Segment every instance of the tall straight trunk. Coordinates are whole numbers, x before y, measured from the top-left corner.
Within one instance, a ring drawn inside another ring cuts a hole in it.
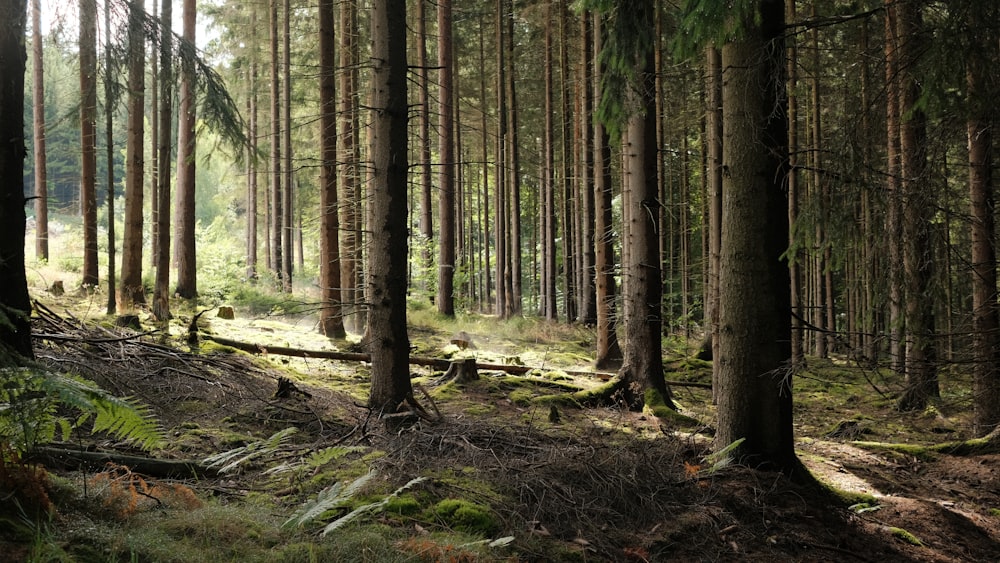
[[[292,161],[293,151],[291,143],[291,74],[290,51],[290,21],[291,13],[290,0],[283,0],[282,65],[282,93],[281,98],[282,116],[281,120],[283,169],[284,175],[281,191],[282,200],[281,205],[282,215],[281,219],[282,231],[281,273],[282,289],[287,293],[292,293],[294,254],[294,230],[295,185]]]
[[[576,318],[578,309],[576,274],[574,263],[576,255],[576,239],[573,227],[575,214],[573,210],[575,201],[571,176],[572,169],[570,119],[571,112],[570,99],[570,71],[568,55],[569,48],[568,13],[566,0],[559,0],[559,17],[560,39],[559,53],[560,81],[560,131],[561,143],[559,176],[562,186],[562,224],[564,283],[563,293],[565,301],[565,313],[567,321],[572,321]]]
[[[33,112],[34,171],[35,195],[34,205],[36,229],[36,259],[48,261],[49,257],[48,211],[48,192],[47,179],[45,113],[43,38],[41,32],[41,0],[32,0],[32,50],[33,82],[32,86]]]
[[[155,42],[151,42],[150,57],[150,105],[153,115],[150,121],[150,137],[151,141],[150,152],[150,194],[151,242],[150,249],[154,267],[159,253],[159,123],[158,113],[160,107],[159,94],[159,51],[158,46]],[[159,15],[158,0],[153,0],[153,15]]]
[[[497,144],[495,148],[495,173],[496,187],[495,191],[496,237],[496,297],[495,312],[499,318],[508,318],[510,314],[508,308],[510,296],[508,242],[509,244],[508,201],[506,195],[508,189],[506,167],[507,162],[506,151],[507,143],[505,81],[506,66],[504,48],[504,27],[506,8],[506,0],[495,0],[495,19],[496,83]]]
[[[557,319],[556,258],[556,220],[554,162],[554,104],[552,14],[552,2],[546,2],[545,7],[544,44],[544,118],[545,122],[542,153],[542,206],[541,218],[542,256],[541,293],[541,313],[544,318],[553,321]]]
[[[484,278],[482,296],[483,302],[492,303],[492,286],[491,279],[492,271],[490,249],[490,216],[489,207],[490,203],[489,186],[489,142],[487,112],[488,114],[488,100],[486,92],[487,77],[485,47],[485,39],[486,33],[482,15],[479,16],[479,38],[480,98],[481,160],[482,189],[481,198],[482,207],[481,222],[483,233],[482,242],[484,264],[482,270]]]
[[[142,282],[143,243],[144,165],[145,86],[144,82],[145,64],[144,38],[141,25],[142,1],[132,0],[129,5],[128,42],[128,104],[125,184],[125,218],[122,251],[121,281],[118,294],[118,305],[125,310],[131,310],[137,305],[147,303]]]
[[[258,276],[258,246],[259,200],[258,133],[258,101],[257,101],[259,77],[257,31],[257,4],[250,4],[250,11],[250,63],[248,75],[248,141],[246,165],[247,169],[247,219],[246,276],[248,280],[255,281]]]
[[[269,267],[276,275],[280,284],[282,279],[283,221],[282,200],[283,202],[281,164],[281,98],[279,48],[279,19],[278,0],[269,0],[270,89],[270,151],[269,155],[270,169],[270,246]]]
[[[600,121],[595,121],[593,146],[594,160],[594,177],[595,223],[594,234],[595,256],[596,326],[597,332],[596,365],[600,370],[619,364],[623,357],[617,336],[616,299],[616,263],[614,254],[615,240],[613,220],[613,190],[611,170],[611,150],[608,132]],[[602,15],[594,13],[592,25],[594,61],[592,84],[594,101],[600,98],[603,69],[598,56],[602,47],[603,36]]]
[[[320,316],[320,331],[328,337],[341,339],[346,337],[342,308],[339,228],[337,182],[337,118],[335,38],[334,13],[335,0],[320,0],[318,8],[319,38],[318,42],[319,58],[320,132],[321,175],[320,180],[320,285],[322,305]]]
[[[623,203],[628,226],[626,244],[630,247],[628,261],[624,263],[623,277],[628,280],[623,291],[624,313],[624,361],[619,373],[624,401],[633,409],[642,407],[649,391],[655,392],[669,407],[674,407],[670,391],[665,384],[662,356],[662,292],[657,209],[659,194],[659,180],[657,173],[656,115],[653,94],[653,54],[637,52],[637,70],[642,79],[632,102],[644,110],[636,112],[628,119],[622,143],[628,187]],[[639,9],[647,16],[637,19],[652,24],[653,1],[646,0]]]
[[[596,324],[597,310],[595,256],[595,182],[594,178],[596,174],[593,145],[593,125],[594,98],[591,83],[593,76],[591,66],[594,50],[590,14],[581,13],[580,22],[580,76],[578,81],[581,107],[580,118],[581,133],[579,151],[581,173],[578,181],[580,208],[580,245],[581,267],[580,289],[581,303],[578,320],[585,325],[592,326]]]
[[[156,219],[158,238],[155,260],[156,268],[152,312],[157,320],[166,323],[170,317],[169,301],[170,293],[169,283],[170,277],[170,180],[171,145],[172,137],[171,131],[173,70],[172,65],[172,0],[163,0],[161,14],[161,32],[159,74],[158,82],[159,88],[158,141],[158,167],[156,193],[158,213]]]
[[[85,287],[93,287],[99,284],[98,259],[96,178],[96,125],[97,103],[97,62],[96,58],[97,28],[97,9],[96,0],[80,0],[79,56],[80,90],[81,99],[80,112],[81,165],[80,174],[80,208],[83,221],[83,266],[81,283]]]
[[[797,79],[798,54],[795,35],[791,35],[786,39],[788,48],[787,76],[788,84],[788,146],[789,156],[788,164],[789,170],[787,183],[788,197],[788,221],[793,230],[798,220],[799,211],[798,112]],[[792,315],[791,352],[793,365],[800,368],[804,363],[802,290],[801,245],[793,233],[789,240],[789,257],[788,264],[789,270],[791,309]],[[786,4],[787,14],[787,21],[796,22],[796,0],[788,0]]]
[[[440,169],[440,188],[439,205],[440,231],[438,266],[437,304],[439,313],[446,316],[454,316],[454,278],[456,263],[456,204],[455,157],[453,88],[452,11],[451,0],[438,0],[437,20],[438,26],[438,65],[440,69],[439,99]]]
[[[505,23],[506,31],[503,35],[503,45],[505,70],[504,75],[504,86],[506,103],[505,114],[507,122],[506,129],[506,145],[505,150],[508,163],[506,180],[508,184],[508,208],[507,217],[509,221],[507,250],[508,262],[508,276],[505,280],[508,294],[506,317],[521,314],[523,294],[522,289],[522,270],[521,247],[522,242],[521,207],[521,181],[518,111],[516,88],[514,25],[515,16],[513,0],[505,0]]]
[[[104,78],[105,110],[105,139],[107,206],[108,282],[107,303],[106,310],[108,315],[113,315],[117,312],[116,293],[116,240],[114,199],[115,198],[114,158],[113,111],[113,97],[111,77],[106,74]],[[111,68],[113,61],[110,48],[111,42],[111,12],[110,3],[104,3],[105,49],[105,68]]]
[[[893,370],[903,374],[905,362],[905,347],[903,343],[904,316],[903,305],[902,245],[900,138],[900,88],[898,80],[898,52],[900,47],[896,22],[898,9],[896,0],[885,0],[885,39],[886,113],[887,144],[886,149],[886,212],[885,241],[887,245],[887,264],[889,299],[888,319],[891,363]]]
[[[708,310],[710,338],[713,361],[716,356],[719,344],[720,295],[722,216],[723,179],[723,142],[722,65],[720,49],[709,46],[706,50],[707,84],[706,138],[708,167],[709,249],[709,297]],[[718,400],[720,362],[714,360],[712,364],[713,378],[713,403]]]
[[[724,139],[723,216],[721,249],[720,340],[715,360],[721,364],[719,379],[717,451],[743,438],[734,455],[753,463],[799,475],[803,472],[794,452],[790,363],[790,291],[787,265],[783,257],[788,245],[788,205],[784,184],[787,173],[788,126],[783,93],[785,87],[784,2],[780,0],[759,0],[756,13],[742,22],[744,35],[725,44],[722,50],[722,65],[727,74],[723,90]],[[773,88],[758,88],[759,84],[773,84]]]
[[[358,163],[357,131],[355,126],[357,122],[357,102],[355,98],[357,82],[355,63],[358,48],[357,25],[357,0],[344,0],[339,5],[340,27],[340,69],[339,108],[340,122],[338,139],[340,168],[338,172],[340,221],[341,232],[340,243],[342,301],[344,305],[345,326],[348,330],[359,331],[362,325],[358,306],[363,297],[358,285],[361,267],[360,226],[359,206],[360,198],[358,181],[361,170]]]
[[[906,360],[906,376],[907,388],[898,405],[901,410],[922,410],[930,398],[940,396],[935,364],[936,350],[934,335],[934,301],[929,298],[933,276],[930,231],[935,201],[929,189],[926,147],[926,114],[917,106],[921,93],[920,78],[914,72],[921,48],[922,18],[919,6],[914,3],[902,3],[897,8],[900,43],[899,74],[900,81],[899,112],[904,117],[900,124],[900,146],[903,206],[903,268],[905,276]]]
[[[196,143],[195,133],[196,111],[195,78],[193,62],[186,59],[181,62],[181,76],[179,100],[178,133],[177,182],[175,208],[175,234],[176,242],[174,258],[177,265],[177,280],[175,295],[185,299],[191,299],[197,296],[197,265],[195,239]],[[195,42],[196,6],[195,0],[182,0],[182,40],[193,46]]]
[[[0,289],[0,304],[8,322],[0,323],[0,364],[15,365],[34,359],[29,316],[31,309],[25,272],[24,236],[26,223],[23,173],[25,156],[24,122],[25,28],[27,13],[25,0],[13,0],[0,3],[0,52],[5,54],[0,60],[0,140],[0,217]]]
[[[822,331],[816,335],[815,346],[816,357],[826,358],[831,350],[833,325],[829,322],[833,309],[831,281],[832,271],[828,260],[829,246],[827,230],[829,203],[829,183],[825,181],[822,175],[823,165],[823,134],[819,75],[820,67],[818,29],[814,27],[810,31],[810,40],[812,51],[812,75],[810,79],[811,107],[811,149],[812,187],[818,215],[815,225],[815,290],[816,300],[813,306],[815,313],[815,323]],[[812,18],[817,18],[816,3],[813,1],[811,14]]]
[[[1000,426],[1000,312],[997,301],[997,269],[994,183],[993,174],[993,143],[995,120],[992,109],[992,95],[988,87],[991,71],[991,61],[995,60],[997,50],[996,39],[986,35],[982,53],[974,53],[969,57],[966,73],[967,97],[970,108],[970,116],[967,123],[971,224],[971,265],[974,367],[974,431],[977,436],[984,436]]]
[[[879,315],[875,308],[874,283],[874,274],[877,270],[878,254],[875,243],[876,239],[872,197],[870,188],[862,191],[863,224],[861,261],[862,281],[863,286],[861,307],[862,321],[862,341],[863,357],[873,362],[877,356],[875,332]],[[860,90],[862,107],[870,107],[870,85],[868,56],[869,42],[868,22],[864,20],[861,24],[861,36],[860,63],[861,71]],[[871,120],[868,111],[862,114],[861,135],[864,140],[863,151],[863,168],[868,171],[872,170],[872,161]]]
[[[418,163],[420,174],[419,232],[423,239],[420,247],[422,272],[420,276],[420,285],[426,290],[434,260],[431,250],[433,238],[433,184],[430,135],[429,68],[427,56],[426,0],[416,0],[416,33],[418,102],[417,102],[419,154]]]
[[[368,340],[371,351],[372,381],[369,406],[380,413],[394,413],[406,398],[412,397],[408,359],[409,347],[406,325],[406,277],[399,273],[405,271],[407,258],[407,84],[405,3],[386,0],[375,0],[371,15],[373,60],[380,61],[372,72],[372,123],[370,131],[373,179],[368,196],[368,209],[371,249],[368,255]]]

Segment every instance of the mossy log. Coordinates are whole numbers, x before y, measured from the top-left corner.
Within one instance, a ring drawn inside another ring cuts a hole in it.
[[[71,447],[37,446],[26,456],[29,461],[41,463],[47,466],[73,470],[83,468],[94,470],[101,469],[109,463],[126,466],[135,473],[158,478],[198,478],[216,476],[218,471],[196,462],[188,460],[166,460],[123,454],[116,452],[83,450]]]

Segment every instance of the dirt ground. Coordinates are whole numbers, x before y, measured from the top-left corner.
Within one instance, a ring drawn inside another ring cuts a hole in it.
[[[913,455],[859,445],[855,440],[889,440],[883,421],[894,420],[890,411],[873,407],[864,420],[865,430],[833,437],[817,430],[854,417],[857,401],[850,398],[804,403],[807,413],[796,410],[799,454],[806,466],[825,484],[858,497],[848,500],[792,483],[779,475],[736,466],[712,468],[708,428],[694,433],[674,428],[648,414],[609,409],[555,408],[537,397],[561,392],[550,373],[514,378],[498,372],[480,372],[480,379],[463,385],[440,385],[439,375],[417,369],[414,382],[429,393],[441,417],[435,423],[424,420],[387,432],[362,404],[368,375],[363,364],[280,358],[263,359],[208,347],[196,354],[146,339],[98,345],[85,340],[94,334],[82,323],[51,319],[35,330],[79,339],[37,341],[38,359],[55,369],[73,369],[117,394],[131,396],[151,406],[171,437],[171,444],[156,457],[197,460],[226,448],[234,431],[259,438],[291,425],[299,429],[298,448],[317,448],[334,444],[362,446],[385,453],[371,462],[396,486],[423,474],[422,493],[437,498],[460,496],[491,506],[502,526],[497,534],[516,538],[502,559],[528,561],[902,561],[957,562],[1000,560],[1000,454],[959,456],[942,453]],[[267,489],[260,471],[190,483],[199,494],[224,494],[235,503],[249,491],[265,490],[293,507],[307,491]],[[685,390],[677,394],[695,415],[708,416],[712,407],[704,390]],[[286,399],[274,397],[278,377],[289,377],[299,390]],[[422,346],[431,351],[448,337],[419,332]],[[916,443],[944,440],[930,431],[906,437]],[[864,396],[867,384],[860,378],[846,386]],[[706,379],[696,368],[683,374],[687,380]],[[93,446],[112,449],[121,446],[102,439]]]

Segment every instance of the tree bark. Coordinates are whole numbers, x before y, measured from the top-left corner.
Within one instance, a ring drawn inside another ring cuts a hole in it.
[[[197,266],[195,238],[196,146],[195,129],[196,117],[195,82],[193,61],[186,59],[181,62],[181,76],[179,100],[178,131],[177,182],[175,208],[175,260],[177,267],[177,278],[175,294],[185,299],[192,299],[197,296]],[[195,0],[183,0],[182,13],[182,40],[193,49],[195,42],[196,6]]]
[[[0,365],[18,364],[34,358],[32,347],[29,317],[31,311],[24,264],[24,246],[26,225],[23,170],[25,157],[24,132],[24,82],[26,53],[24,40],[27,12],[26,0],[12,0],[0,4],[0,53],[5,54],[0,59],[0,275],[0,313],[8,322],[0,322]]]
[[[36,257],[40,260],[49,260],[48,210],[48,195],[46,154],[45,105],[43,41],[41,30],[41,0],[32,0],[32,43],[33,83],[32,87],[33,107],[34,176],[35,196],[34,206],[36,229]]]
[[[158,82],[159,88],[158,140],[157,205],[158,211],[156,219],[158,238],[155,258],[156,266],[156,273],[152,311],[156,319],[166,323],[170,317],[169,301],[170,255],[170,179],[171,145],[172,91],[173,76],[172,61],[172,0],[163,0],[161,16],[160,70]]]
[[[438,65],[440,69],[439,101],[440,169],[439,229],[440,233],[439,244],[437,296],[438,311],[443,315],[451,317],[455,316],[454,297],[454,279],[456,264],[456,206],[455,157],[453,89],[454,85],[452,41],[452,9],[451,0],[438,0]]]
[[[719,344],[719,324],[720,316],[719,303],[721,268],[720,260],[721,255],[723,178],[723,137],[722,70],[721,52],[715,46],[706,48],[707,84],[706,137],[707,137],[709,232],[709,283],[708,318],[710,350],[717,352]],[[717,403],[718,380],[720,369],[720,363],[713,360],[713,403]]]
[[[393,414],[402,401],[412,395],[408,363],[409,342],[406,325],[406,276],[400,275],[406,268],[408,246],[407,239],[407,176],[408,168],[407,145],[407,80],[405,3],[386,0],[375,0],[371,14],[372,59],[374,66],[372,75],[370,149],[373,182],[370,186],[367,200],[371,247],[368,256],[368,296],[369,300],[367,337],[372,361],[372,382],[369,405],[379,413]]]
[[[83,267],[81,284],[85,287],[95,287],[99,284],[97,227],[96,167],[97,66],[96,52],[97,34],[97,9],[96,0],[80,0],[79,54],[80,88],[81,101],[80,110],[81,165],[80,172],[80,208],[83,221]]]
[[[337,117],[335,44],[334,27],[334,0],[320,0],[318,9],[319,39],[319,71],[321,164],[320,193],[320,282],[322,306],[320,314],[320,332],[331,338],[344,338],[346,334],[343,318],[342,305],[338,204],[337,183]]]
[[[341,233],[340,241],[342,302],[344,306],[345,328],[360,333],[362,323],[359,305],[364,298],[358,282],[360,277],[362,254],[360,228],[359,160],[357,121],[358,107],[356,97],[358,79],[355,65],[358,47],[357,26],[357,0],[342,0],[340,4],[340,64],[341,70],[339,96],[340,101],[339,156],[340,167],[338,171],[340,223]]]
[[[296,185],[292,163],[293,149],[291,143],[291,102],[290,21],[291,13],[290,0],[283,0],[282,60],[282,77],[281,82],[282,90],[281,101],[282,115],[281,119],[283,168],[284,176],[281,190],[282,232],[281,236],[282,246],[280,266],[282,287],[283,291],[290,294],[293,288],[294,228],[294,214]]]
[[[752,464],[768,466],[797,476],[803,470],[794,453],[792,420],[789,275],[783,255],[788,245],[788,205],[784,184],[787,173],[787,141],[788,125],[783,91],[785,87],[784,4],[782,0],[762,0],[756,3],[756,13],[741,22],[744,35],[727,43],[722,50],[722,65],[727,77],[723,90],[723,218],[721,248],[720,311],[720,339],[715,361],[720,362],[716,448],[721,450],[740,439],[746,440],[735,451],[736,458]]]
[[[129,5],[128,41],[129,45],[128,84],[128,102],[125,191],[125,216],[123,237],[121,278],[118,294],[118,304],[121,309],[128,311],[147,302],[142,281],[144,209],[145,74],[145,61],[144,38],[141,25],[142,3],[137,0],[132,0]]]

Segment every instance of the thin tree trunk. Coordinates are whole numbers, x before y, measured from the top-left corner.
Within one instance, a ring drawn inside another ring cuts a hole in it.
[[[258,274],[258,247],[259,201],[258,132],[258,104],[257,100],[259,79],[257,29],[257,4],[250,4],[250,11],[250,49],[250,63],[248,79],[248,135],[249,139],[247,159],[248,174],[247,197],[247,246],[246,250],[247,258],[247,279],[253,282],[257,280]]]
[[[522,314],[522,271],[521,248],[522,239],[521,224],[521,197],[518,108],[516,94],[516,80],[514,62],[515,51],[514,34],[514,23],[515,17],[513,0],[505,0],[505,22],[506,32],[503,36],[504,42],[501,50],[505,52],[504,61],[506,68],[504,74],[504,84],[506,103],[505,113],[507,121],[506,132],[506,155],[509,165],[505,179],[508,184],[508,207],[507,218],[510,223],[508,231],[509,239],[507,244],[508,272],[505,282],[507,294],[507,317]]]
[[[118,305],[125,310],[131,310],[137,305],[147,303],[142,282],[143,251],[144,161],[144,135],[145,113],[144,97],[145,50],[141,24],[142,4],[139,0],[131,0],[129,7],[130,11],[128,29],[129,52],[128,81],[128,138],[126,150],[125,216],[121,278],[118,295]]]
[[[437,304],[439,313],[446,316],[453,317],[455,313],[454,302],[454,279],[456,263],[456,201],[454,121],[453,89],[452,12],[451,0],[438,0],[437,20],[438,26],[438,65],[440,69],[439,101],[440,165],[440,192],[439,207],[440,229],[438,268]]]
[[[581,212],[580,216],[581,296],[581,303],[578,320],[584,325],[593,326],[597,323],[595,252],[595,182],[594,177],[596,173],[593,143],[594,134],[592,117],[594,105],[593,89],[591,85],[593,77],[591,66],[594,56],[593,37],[590,14],[581,13],[580,22],[580,39],[581,43],[580,56],[579,98],[582,106],[580,114],[580,145],[578,149],[581,174],[578,181],[578,190]]]
[[[320,142],[321,146],[320,211],[320,284],[322,307],[320,314],[320,331],[329,338],[346,338],[342,307],[341,274],[337,182],[337,121],[336,74],[334,14],[335,0],[320,0],[318,9],[319,41],[319,84],[321,120]]]
[[[96,170],[97,62],[96,57],[97,29],[97,9],[96,0],[80,0],[79,54],[80,90],[81,99],[80,112],[81,165],[80,186],[80,207],[83,220],[83,266],[81,283],[85,287],[95,287],[99,284],[97,225]]]
[[[339,152],[340,171],[337,175],[340,186],[339,200],[341,236],[340,241],[342,301],[344,305],[345,326],[348,330],[359,331],[362,325],[358,306],[363,297],[358,287],[361,253],[359,236],[360,220],[358,209],[360,199],[358,179],[360,172],[356,142],[358,133],[355,127],[357,116],[355,55],[357,50],[356,0],[345,0],[340,2],[340,64],[341,70],[339,96],[340,103]]]
[[[159,255],[159,121],[158,114],[160,106],[159,95],[159,51],[156,43],[151,43],[150,58],[150,106],[154,115],[150,120],[150,137],[151,141],[150,152],[150,182],[151,254],[154,266]],[[153,16],[158,14],[158,0],[153,0]]]
[[[104,78],[105,109],[105,133],[107,178],[106,176],[107,202],[108,278],[107,306],[106,310],[108,315],[114,315],[116,311],[116,261],[115,208],[114,204],[115,194],[113,121],[112,85],[110,76],[106,74]],[[112,64],[111,46],[111,12],[109,3],[105,1],[104,8],[105,42],[105,62],[106,68],[110,68]]]
[[[270,84],[270,164],[270,232],[271,242],[270,247],[269,268],[276,274],[280,287],[282,282],[283,218],[282,203],[283,199],[281,165],[281,125],[280,110],[281,92],[280,83],[279,41],[278,0],[270,0],[269,5]]]
[[[573,225],[575,215],[573,211],[574,203],[571,174],[572,159],[571,155],[570,122],[571,111],[569,98],[570,92],[570,71],[568,59],[569,42],[568,25],[569,14],[567,9],[566,0],[559,0],[559,10],[560,43],[559,52],[561,76],[560,85],[561,144],[559,177],[562,184],[562,224],[564,283],[565,314],[567,321],[571,322],[576,318],[578,309],[577,294],[576,271],[574,264],[576,249]]]
[[[170,259],[170,177],[169,170],[171,158],[171,148],[172,86],[173,80],[172,59],[172,0],[162,0],[161,28],[159,88],[158,143],[157,204],[158,212],[156,220],[158,236],[157,252],[155,256],[156,270],[152,311],[158,321],[165,323],[170,319],[169,299]]]
[[[41,32],[41,0],[32,0],[32,45],[33,83],[32,88],[33,112],[34,170],[35,196],[34,206],[36,229],[36,259],[45,261],[49,260],[48,201],[45,113],[43,38]]]
[[[430,137],[429,71],[427,55],[426,0],[416,0],[417,49],[418,125],[420,184],[419,227],[422,238],[420,247],[421,257],[421,272],[418,278],[422,289],[429,290],[428,281],[432,271],[433,263],[432,242],[434,238],[433,227],[433,184]]]
[[[900,158],[900,124],[898,66],[899,43],[896,25],[897,3],[893,0],[885,0],[885,49],[887,146],[886,151],[887,166],[886,175],[886,218],[885,239],[887,246],[889,305],[888,317],[891,362],[893,370],[903,374],[905,363],[905,347],[903,343],[904,316],[903,312],[902,239],[901,219]]]
[[[720,291],[723,183],[723,138],[722,71],[721,52],[716,47],[708,47],[706,51],[707,65],[707,122],[706,126],[708,150],[709,240],[710,299],[708,308],[710,333],[710,340],[713,362],[713,403],[718,400],[720,362],[716,361],[720,336],[719,331],[720,309],[719,295]]]
[[[294,169],[292,165],[293,149],[291,143],[291,100],[290,21],[291,13],[290,0],[283,0],[282,65],[282,98],[282,133],[283,165],[284,175],[282,189],[281,220],[282,228],[281,277],[283,290],[287,293],[291,293],[293,288],[294,240],[294,214],[296,185],[294,181]]]
[[[798,221],[799,207],[798,120],[797,71],[798,61],[796,37],[792,35],[787,38],[788,52],[787,72],[788,76],[788,132],[789,170],[787,183],[788,195],[788,224],[794,227]],[[793,366],[799,368],[804,365],[803,328],[802,324],[803,312],[801,288],[802,280],[801,257],[801,243],[792,234],[789,241],[789,262],[790,293],[792,317],[791,350]],[[787,21],[796,22],[796,0],[788,0],[786,5],[787,13]]]
[[[177,267],[177,282],[175,294],[184,299],[192,299],[197,296],[197,265],[195,239],[196,145],[195,131],[196,117],[195,82],[193,62],[189,60],[183,60],[181,64],[181,76],[179,102],[178,129],[177,185],[175,207],[175,233],[176,243],[174,257]],[[195,0],[183,0],[182,33],[182,40],[193,46],[195,42],[196,6]]]

